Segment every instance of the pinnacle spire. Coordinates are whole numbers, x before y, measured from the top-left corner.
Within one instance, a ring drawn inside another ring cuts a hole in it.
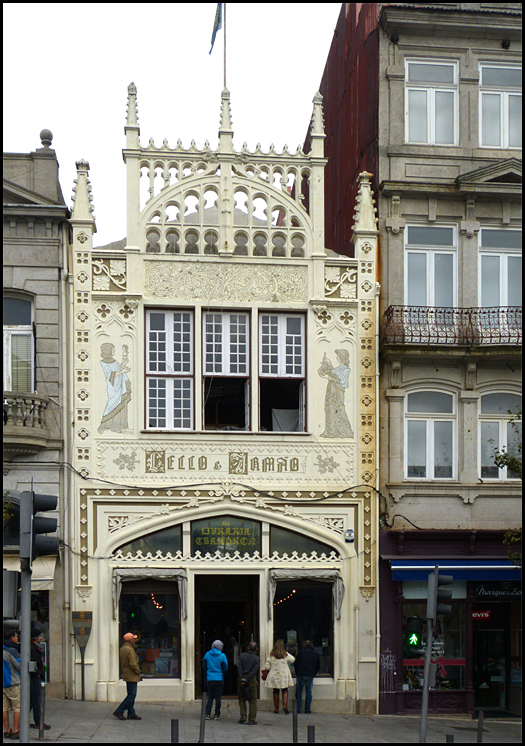
[[[365,171],[358,175],[359,184],[354,217],[355,222],[353,226],[353,231],[370,231],[377,232],[377,210],[373,196],[371,180],[373,175]]]
[[[89,164],[86,160],[82,159],[76,162],[77,176],[73,190],[73,197],[72,220],[90,221],[95,224],[93,199],[92,198],[92,188],[88,177],[89,171]]]
[[[233,134],[231,114],[230,99],[230,91],[226,88],[224,88],[221,94],[221,110],[219,134],[220,145],[224,150],[224,146],[231,151]]]

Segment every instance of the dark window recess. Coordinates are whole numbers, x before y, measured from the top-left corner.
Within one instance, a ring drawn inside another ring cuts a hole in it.
[[[281,639],[290,653],[295,657],[299,648],[309,639],[321,657],[319,676],[333,676],[333,606],[332,583],[315,581],[297,580],[295,581],[278,581],[273,607],[274,617],[274,640]]]
[[[242,378],[210,377],[205,377],[203,391],[204,413],[204,428],[211,430],[248,430],[248,409],[247,405],[248,389],[248,381]]]
[[[260,378],[260,430],[294,432],[304,430],[301,413],[302,401],[301,403],[303,381],[295,379],[272,379]]]

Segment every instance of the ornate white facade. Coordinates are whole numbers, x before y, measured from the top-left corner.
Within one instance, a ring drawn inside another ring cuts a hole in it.
[[[136,87],[129,85],[125,158],[127,170],[128,214],[126,247],[120,250],[93,248],[94,221],[87,162],[79,161],[72,221],[72,269],[73,449],[75,469],[68,529],[71,550],[71,610],[93,611],[93,629],[86,653],[86,697],[117,702],[125,695],[117,664],[122,622],[121,594],[130,580],[172,581],[178,595],[180,637],[175,641],[179,657],[168,678],[143,677],[140,700],[194,699],[200,678],[202,578],[248,578],[255,595],[250,607],[252,630],[265,657],[273,645],[276,591],[287,578],[317,579],[333,588],[330,629],[322,644],[331,651],[326,674],[316,681],[315,697],[350,711],[375,712],[377,697],[377,595],[376,588],[378,501],[376,486],[377,401],[376,220],[368,173],[362,174],[354,227],[355,259],[328,257],[324,247],[324,135],[321,96],[314,97],[310,153],[233,149],[229,91],[223,90],[218,149],[175,146],[139,145]],[[173,527],[178,546],[148,550],[148,537]],[[272,544],[275,529],[290,531],[290,546],[275,552]],[[293,536],[318,543],[320,550],[296,551]],[[72,671],[74,696],[80,696],[80,656]],[[236,528],[243,521],[252,521],[258,536],[248,548],[249,529]],[[211,521],[196,540],[195,521]],[[141,206],[141,176],[147,199]]]

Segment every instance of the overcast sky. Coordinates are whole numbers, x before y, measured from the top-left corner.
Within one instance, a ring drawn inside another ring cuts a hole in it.
[[[212,148],[217,147],[223,72],[224,29],[218,32],[213,52],[209,54],[216,3],[4,3],[4,152],[30,152],[41,146],[39,132],[50,128],[60,167],[60,180],[66,203],[70,206],[77,159],[89,160],[97,229],[94,245],[105,245],[126,235],[125,168],[122,158],[128,84],[133,81],[137,87],[141,145],[147,146],[150,136],[159,147],[165,137],[173,148],[179,137],[187,148],[193,138],[199,148],[207,138]],[[259,141],[266,151],[272,142],[279,153],[286,143],[292,153],[305,140],[312,109],[312,98],[318,89],[341,7],[341,3],[227,3],[227,86],[230,91],[235,148],[240,149],[245,141],[252,150]]]

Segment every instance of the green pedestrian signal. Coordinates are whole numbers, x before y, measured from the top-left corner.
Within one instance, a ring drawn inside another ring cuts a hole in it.
[[[412,633],[409,637],[409,645],[419,645],[420,640],[419,639],[418,635],[416,633]]]

